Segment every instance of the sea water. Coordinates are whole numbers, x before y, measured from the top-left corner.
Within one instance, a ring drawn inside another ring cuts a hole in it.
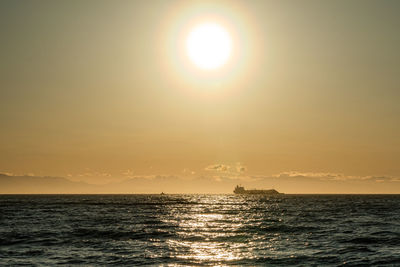
[[[52,266],[57,264],[74,265],[178,265],[226,265],[315,266],[366,266],[400,266],[400,195],[293,195],[271,196],[209,195],[0,195],[0,266],[41,265]]]

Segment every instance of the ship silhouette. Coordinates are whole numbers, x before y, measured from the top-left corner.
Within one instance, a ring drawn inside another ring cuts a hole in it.
[[[237,185],[234,190],[233,192],[236,194],[254,194],[277,195],[281,195],[284,193],[281,193],[274,189],[261,190],[259,189],[253,189],[247,190],[242,186]]]

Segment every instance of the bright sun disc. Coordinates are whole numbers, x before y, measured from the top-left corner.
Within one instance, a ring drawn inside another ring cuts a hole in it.
[[[188,56],[193,63],[199,68],[207,70],[213,70],[219,68],[227,62],[230,56],[232,48],[232,42],[229,33],[221,26],[215,23],[204,23],[195,27],[189,34],[186,43],[186,48]]]

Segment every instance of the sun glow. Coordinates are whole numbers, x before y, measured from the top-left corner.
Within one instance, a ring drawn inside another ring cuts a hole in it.
[[[216,23],[209,22],[198,25],[191,30],[186,41],[186,49],[189,59],[198,67],[205,70],[213,70],[219,68],[228,62],[232,49],[232,40],[230,35],[223,27]]]
[[[259,39],[258,28],[252,17],[248,16],[246,9],[238,2],[226,4],[221,2],[215,3],[193,3],[189,1],[184,1],[177,7],[171,7],[162,21],[166,21],[159,30],[158,49],[162,65],[162,72],[174,86],[174,88],[181,90],[186,93],[207,97],[223,97],[245,88],[254,75],[260,70],[256,55],[264,55],[266,51],[264,45],[262,52],[257,44],[266,43]]]

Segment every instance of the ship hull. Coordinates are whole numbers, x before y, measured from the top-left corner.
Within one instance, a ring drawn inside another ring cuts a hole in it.
[[[238,193],[234,193],[236,194],[253,195],[283,195],[283,193],[276,192],[272,192],[268,190],[246,190],[246,191]]]

